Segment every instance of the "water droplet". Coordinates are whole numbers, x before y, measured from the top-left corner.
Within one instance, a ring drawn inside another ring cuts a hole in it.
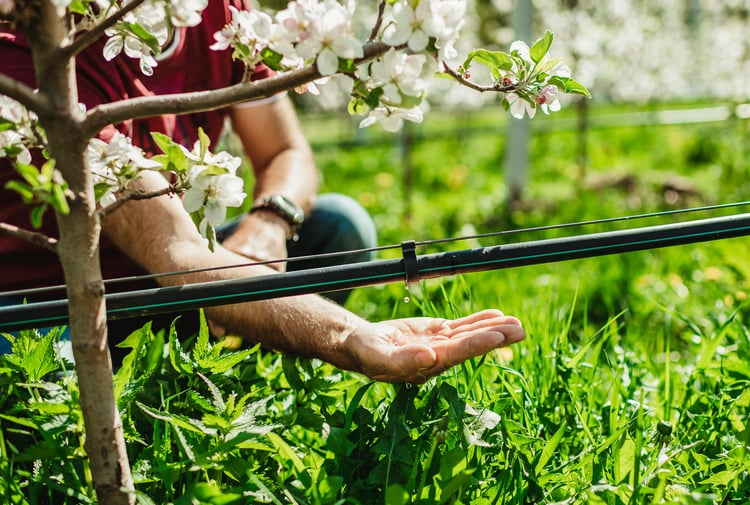
[[[404,303],[409,303],[410,301],[410,300],[409,296],[405,296],[404,299]]]

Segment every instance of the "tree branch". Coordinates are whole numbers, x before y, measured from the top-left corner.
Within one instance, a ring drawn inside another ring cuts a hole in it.
[[[26,85],[21,82],[6,75],[0,74],[0,94],[7,95],[20,103],[28,109],[38,114],[42,113],[49,108],[48,103],[44,96],[35,93],[34,89]]]
[[[386,4],[386,0],[382,0],[379,5],[378,9],[378,13],[375,25],[374,25],[368,40],[369,42],[373,42],[376,38],[379,31],[382,25],[383,18]]]
[[[97,106],[91,109],[82,125],[83,131],[90,136],[96,135],[101,129],[110,124],[117,124],[129,119],[135,119],[166,114],[185,114],[212,110],[237,103],[269,97],[286,90],[297,88],[322,77],[314,64],[301,69],[279,74],[259,81],[247,82],[215,90],[155,96],[140,97]],[[373,59],[385,53],[391,47],[380,42],[368,42],[363,46],[364,56],[354,62],[359,63]]]
[[[144,3],[145,0],[133,0],[127,3],[113,14],[96,25],[92,29],[88,31],[68,45],[61,49],[61,57],[66,58],[70,58],[75,56],[99,39],[107,29],[113,26],[123,18],[127,14],[131,12]]]
[[[129,201],[150,199],[160,196],[177,193],[176,188],[171,185],[159,190],[148,192],[141,189],[135,190],[129,192],[127,191],[121,194],[116,201],[109,205],[98,210],[99,214],[102,218],[112,213]]]
[[[2,222],[0,222],[0,233],[4,233],[24,240],[32,244],[46,249],[56,254],[58,241],[55,239],[41,233],[25,230],[13,225]]]

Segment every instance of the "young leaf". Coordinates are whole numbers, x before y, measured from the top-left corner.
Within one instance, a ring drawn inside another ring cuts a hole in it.
[[[575,80],[568,77],[554,76],[549,79],[549,83],[557,86],[566,93],[577,94],[591,98],[591,94],[587,88]]]
[[[167,157],[173,166],[175,171],[184,173],[187,169],[187,156],[181,147],[168,136],[158,132],[152,132],[151,135],[154,141],[157,145]]]
[[[508,70],[512,69],[513,61],[507,53],[499,51],[491,51],[483,49],[477,49],[469,53],[463,65],[464,68],[468,69],[473,61],[477,61],[494,71],[499,70]]]
[[[542,60],[544,56],[548,53],[553,41],[553,35],[551,31],[546,31],[543,37],[534,42],[530,49],[530,56],[533,62],[537,63]]]

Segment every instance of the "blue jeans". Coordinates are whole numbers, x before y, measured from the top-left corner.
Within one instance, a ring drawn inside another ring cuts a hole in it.
[[[330,193],[318,196],[315,205],[298,231],[299,240],[287,242],[288,257],[299,257],[346,251],[352,252],[329,258],[318,259],[314,258],[289,262],[287,270],[290,271],[366,261],[373,259],[373,252],[360,250],[376,247],[377,237],[374,223],[365,209],[350,197],[340,194]],[[220,241],[232,234],[244,216],[238,216],[217,229],[217,237]],[[324,292],[324,296],[340,304],[345,303],[350,291]],[[10,343],[0,335],[0,354],[9,353],[11,349]],[[22,303],[22,300],[0,297],[0,305],[13,305]],[[70,338],[67,329],[63,337]],[[128,335],[118,335],[119,339]],[[41,329],[43,333],[49,329]]]
[[[374,223],[365,209],[350,197],[335,193],[329,193],[318,196],[314,207],[298,230],[298,241],[287,241],[287,251],[290,258],[351,251],[347,253],[327,258],[313,258],[287,262],[287,271],[293,271],[373,260],[374,254],[370,251],[361,251],[377,246],[377,237]],[[222,241],[232,234],[244,216],[238,216],[217,229],[217,240]],[[341,304],[345,303],[350,291],[324,292],[325,296]]]

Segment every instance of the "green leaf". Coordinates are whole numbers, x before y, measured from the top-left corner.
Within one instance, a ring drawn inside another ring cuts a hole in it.
[[[615,455],[614,475],[616,484],[621,484],[633,472],[635,465],[635,460],[636,456],[635,451],[635,444],[633,440],[629,438],[626,438]]]
[[[40,184],[39,180],[40,172],[38,168],[33,165],[17,162],[13,165],[16,171],[30,186],[35,187]]]
[[[591,95],[588,89],[580,83],[573,79],[568,77],[554,76],[549,79],[549,83],[557,86],[566,93],[577,94],[591,98]]]
[[[389,486],[386,490],[385,497],[385,505],[405,505],[411,502],[409,498],[409,494],[403,489],[401,485],[397,484],[394,484]]]
[[[200,150],[200,160],[204,160],[207,152],[210,146],[210,140],[208,136],[205,132],[202,127],[199,127],[198,130]]]
[[[16,125],[17,124],[5,118],[1,117],[0,118],[0,131],[6,131],[11,129],[15,129]]]
[[[492,70],[508,70],[512,69],[513,61],[507,53],[499,51],[492,51],[484,49],[478,49],[470,52],[463,64],[464,69],[468,69],[473,61],[476,61],[486,66]]]
[[[48,207],[46,204],[42,204],[31,209],[30,216],[30,220],[33,227],[38,229],[41,228],[43,221],[43,216],[46,211]]]
[[[19,193],[25,203],[31,203],[35,200],[36,196],[31,186],[23,182],[15,180],[11,180],[6,183],[5,188]]]
[[[50,202],[54,209],[60,214],[66,215],[70,213],[70,209],[65,192],[65,186],[58,184],[53,184],[52,189],[52,194],[50,200]]]
[[[308,471],[306,466],[295,450],[293,450],[278,434],[271,432],[266,435],[277,450],[283,461],[291,462],[294,469],[295,473],[305,487],[312,485],[312,478]]]
[[[24,355],[19,363],[28,375],[30,382],[37,382],[42,380],[45,375],[57,369],[54,342],[57,338],[57,332],[51,331],[33,345],[31,351]]]
[[[536,63],[540,62],[548,52],[552,44],[553,40],[553,35],[551,31],[546,31],[543,37],[534,42],[530,49],[530,56],[533,62]]]
[[[187,156],[181,147],[168,136],[158,132],[152,132],[151,135],[154,141],[174,167],[175,172],[183,173],[187,171]],[[162,162],[162,159],[159,155],[158,161]]]
[[[281,64],[283,57],[283,55],[274,51],[267,47],[264,47],[260,52],[260,54],[262,61],[265,65],[273,70],[278,71],[284,70]]]
[[[564,423],[547,442],[541,452],[535,468],[535,474],[539,476],[544,467],[554,454],[559,444],[562,440],[565,432],[566,426]]]

